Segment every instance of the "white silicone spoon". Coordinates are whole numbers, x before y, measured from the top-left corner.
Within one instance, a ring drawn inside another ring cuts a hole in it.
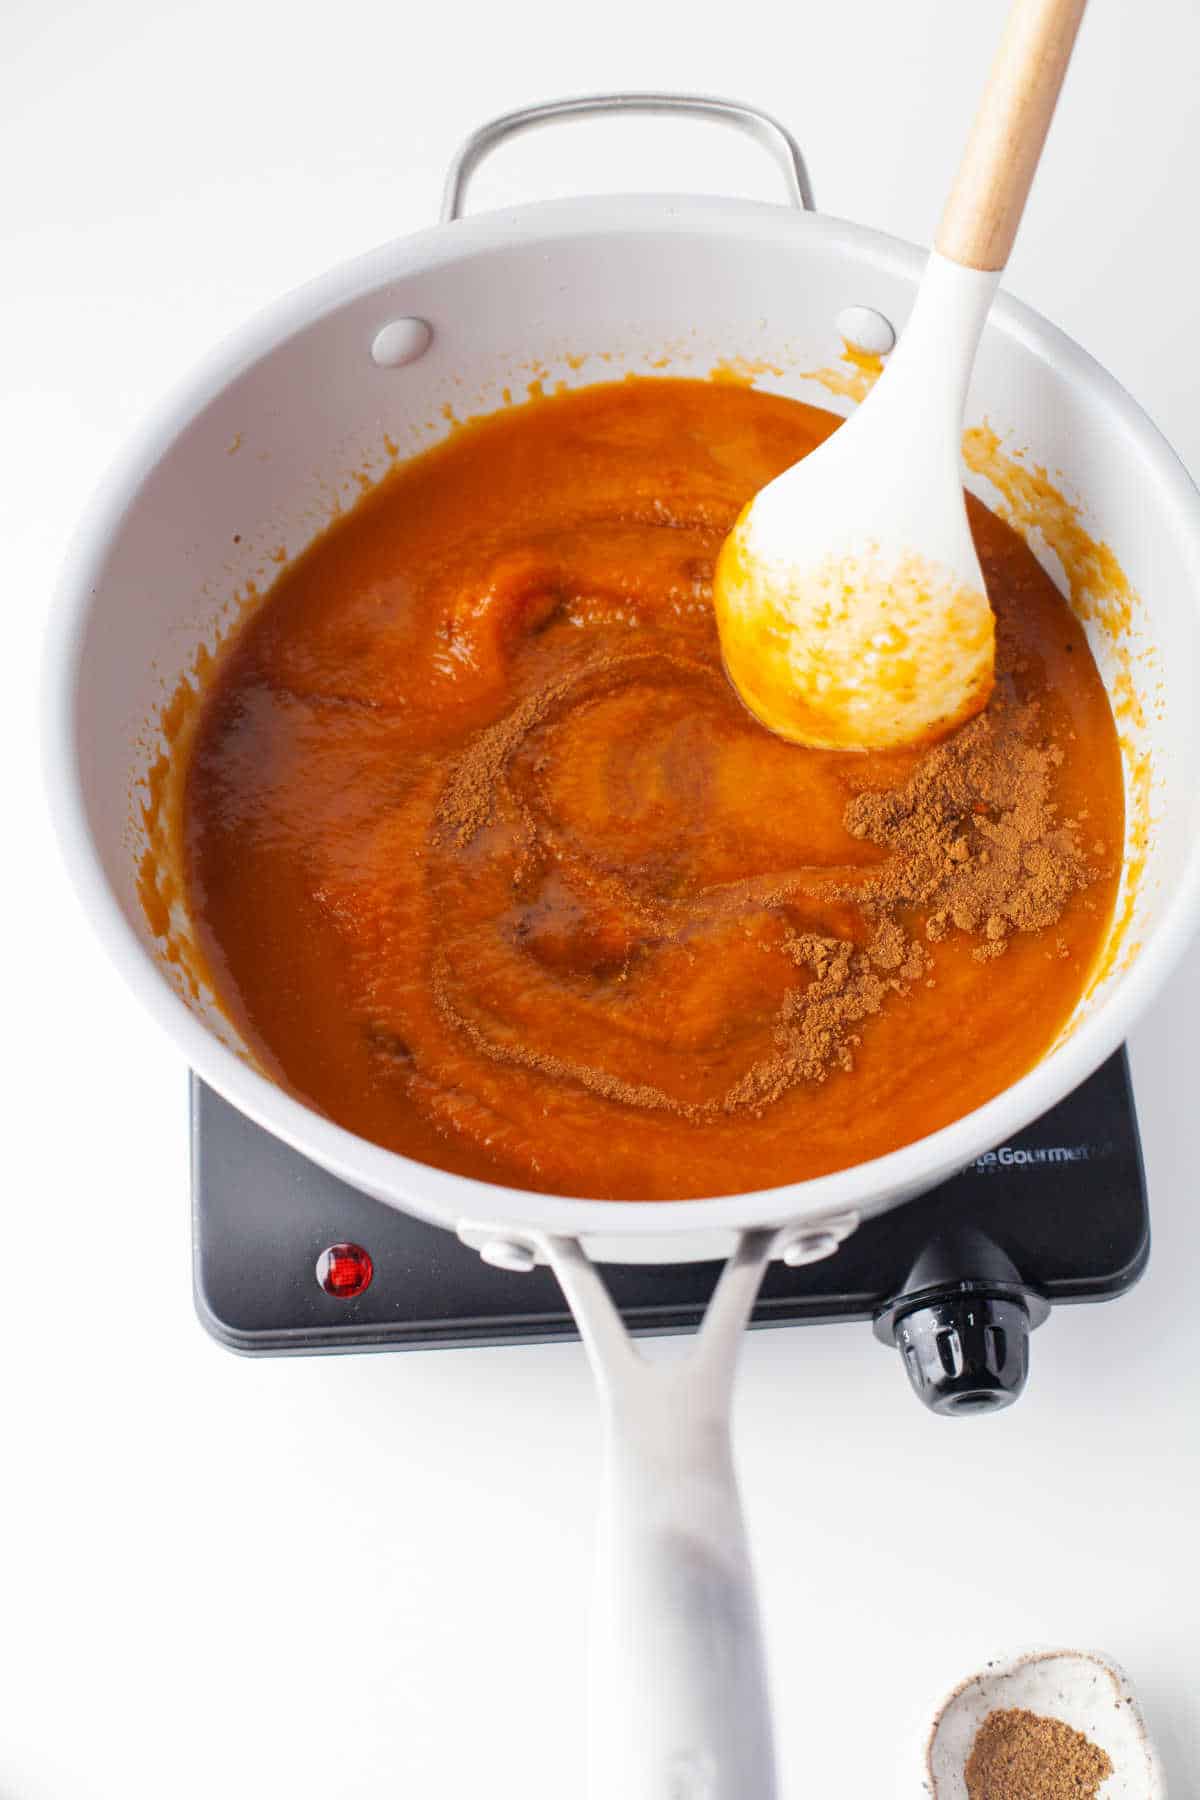
[[[1087,0],[1015,0],[904,337],[866,401],[824,445],[763,488],[741,515],[718,560],[714,597],[725,667],[746,705],[766,726],[786,738],[820,748],[870,749],[932,740],[984,707],[993,684],[994,624],[963,501],[961,454],[962,417],[975,352],[998,281],[1014,240]]]

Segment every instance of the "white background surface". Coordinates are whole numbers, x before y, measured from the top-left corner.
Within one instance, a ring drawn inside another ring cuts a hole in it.
[[[0,22],[0,159],[7,175],[0,290],[4,608],[3,796],[10,848],[4,889],[5,1231],[0,1288],[0,1800],[158,1800],[577,1795],[598,1417],[578,1347],[249,1364],[212,1345],[193,1318],[190,1298],[185,1073],[102,962],[58,868],[37,780],[37,676],[41,629],[66,533],[103,468],[144,412],[222,332],[280,291],[363,247],[429,222],[451,149],[484,116],[539,97],[611,87],[695,88],[761,102],[794,125],[825,209],[927,241],[1003,14],[1002,0],[664,6],[617,0],[592,13],[524,0],[500,7],[161,0],[7,0]],[[772,1653],[786,1799],[915,1795],[909,1739],[945,1684],[1026,1641],[1103,1647],[1126,1664],[1141,1691],[1177,1797],[1199,1789],[1197,1480],[1200,1475],[1200,1216],[1195,1207],[1200,956],[1193,955],[1132,1044],[1157,1238],[1150,1274],[1124,1302],[1057,1315],[1035,1340],[1031,1388],[1011,1414],[950,1423],[924,1416],[865,1326],[756,1335],[746,1347],[737,1432]],[[1061,323],[1122,378],[1200,471],[1195,224],[1200,13],[1191,0],[1095,0],[1010,275],[1010,287]],[[775,191],[771,169],[722,132],[659,124],[581,128],[514,146],[478,184],[478,204],[607,185]]]

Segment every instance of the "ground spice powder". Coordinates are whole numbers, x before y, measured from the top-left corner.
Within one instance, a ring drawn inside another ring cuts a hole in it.
[[[925,935],[934,943],[953,928],[984,937],[977,955],[1000,955],[1010,932],[1036,932],[1058,921],[1071,894],[1086,886],[1099,871],[1090,867],[1074,822],[1061,819],[1051,797],[1052,772],[1062,761],[1062,749],[1041,737],[1037,706],[997,703],[920,762],[906,783],[895,789],[861,794],[848,808],[846,824],[851,833],[893,853],[870,887],[870,897],[879,907],[930,908]]]
[[[644,1110],[662,1110],[695,1120],[746,1110],[755,1116],[798,1082],[822,1082],[833,1068],[852,1068],[860,1023],[926,976],[929,946],[957,931],[979,939],[973,955],[982,962],[1004,955],[1012,933],[1037,932],[1058,923],[1071,897],[1104,873],[1107,846],[1094,842],[1084,850],[1078,822],[1061,816],[1053,798],[1053,775],[1064,753],[1043,731],[1038,706],[997,696],[985,712],[921,758],[906,781],[891,789],[862,791],[848,804],[843,823],[850,834],[884,851],[883,859],[847,887],[802,872],[768,898],[783,904],[795,893],[848,904],[862,920],[858,943],[803,930],[792,934],[783,949],[808,979],[789,994],[776,1024],[776,1053],[757,1063],[722,1095],[700,1105],[673,1100],[662,1091],[489,1037],[458,1012],[445,979],[435,974],[434,986],[442,1016],[490,1060],[531,1067],[557,1080],[574,1080],[607,1098]],[[554,717],[639,676],[666,668],[676,681],[720,682],[717,670],[653,651],[622,659],[599,658],[536,691],[472,741],[458,760],[438,804],[433,847],[464,849],[488,825],[505,793],[528,838],[529,857],[555,852],[542,809],[513,790],[513,780],[534,736]],[[694,906],[647,902],[614,873],[603,898],[612,917],[626,919],[628,937],[668,938],[693,924]],[[533,754],[525,778],[543,773],[545,758]],[[702,903],[711,911],[722,903],[710,894]]]
[[[1022,1709],[999,1709],[990,1712],[979,1727],[965,1771],[968,1800],[1096,1800],[1101,1786],[1114,1771],[1108,1754],[1067,1723]]]

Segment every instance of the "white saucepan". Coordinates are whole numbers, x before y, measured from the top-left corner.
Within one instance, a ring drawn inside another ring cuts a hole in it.
[[[92,506],[67,558],[48,655],[48,767],[52,804],[84,907],[128,980],[204,1080],[262,1125],[361,1190],[446,1227],[508,1269],[552,1263],[579,1322],[606,1400],[611,1450],[592,1755],[594,1792],[605,1800],[764,1800],[776,1792],[761,1640],[730,1450],[729,1406],[736,1347],[769,1258],[803,1262],[831,1254],[861,1220],[925,1190],[1048,1109],[1112,1053],[1174,966],[1200,909],[1200,609],[1200,499],[1170,449],[1127,394],[1070,340],[1019,303],[1000,296],[982,339],[967,423],[989,422],[1003,445],[1045,467],[1078,508],[1078,527],[1109,546],[1132,585],[1127,604],[1092,603],[1085,567],[1075,595],[1124,733],[1130,813],[1125,932],[1110,967],[1057,1045],[1030,1074],[966,1118],[891,1155],[814,1180],[755,1193],[667,1204],[612,1203],[546,1196],[460,1178],[370,1145],[310,1110],[256,1071],[207,997],[187,994],[142,915],[135,877],[146,844],[140,811],[164,698],[226,623],[234,590],[271,572],[271,550],[300,551],[363,469],[374,473],[448,429],[441,410],[485,411],[538,374],[577,384],[657,367],[700,375],[721,359],[750,358],[769,387],[828,404],[827,390],[801,372],[837,366],[847,308],[864,308],[902,329],[924,260],[919,249],[812,211],[800,152],[774,120],[724,101],[630,95],[559,103],[497,121],[468,142],[450,175],[443,223],[343,265],[276,304],[220,347],[147,426]],[[468,219],[458,217],[471,169],[501,136],[560,116],[614,110],[697,113],[750,131],[778,159],[791,204],[666,195],[559,200]],[[693,1353],[682,1365],[647,1366],[630,1345],[595,1263],[729,1259]],[[1030,540],[1058,578],[1070,576],[1035,530]],[[997,497],[982,473],[971,481],[985,499]],[[878,316],[854,328],[888,334]]]

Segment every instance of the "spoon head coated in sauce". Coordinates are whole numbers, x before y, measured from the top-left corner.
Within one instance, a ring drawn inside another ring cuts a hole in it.
[[[723,545],[713,588],[724,662],[732,682],[750,711],[770,730],[787,740],[822,749],[877,750],[934,741],[982,710],[992,690],[994,675],[994,620],[982,579],[964,581],[959,572],[914,553],[888,555],[876,540],[863,543],[805,568],[777,560],[765,561],[753,548],[752,521],[745,521]]]
[[[960,442],[964,400],[976,345],[995,286],[994,275],[957,267],[934,254],[905,333],[878,383],[853,415],[820,447],[764,487],[744,510],[719,555],[714,582],[714,604],[726,670],[751,713],[784,739],[823,749],[879,750],[934,741],[984,708],[994,681],[994,621],[966,513]]]

